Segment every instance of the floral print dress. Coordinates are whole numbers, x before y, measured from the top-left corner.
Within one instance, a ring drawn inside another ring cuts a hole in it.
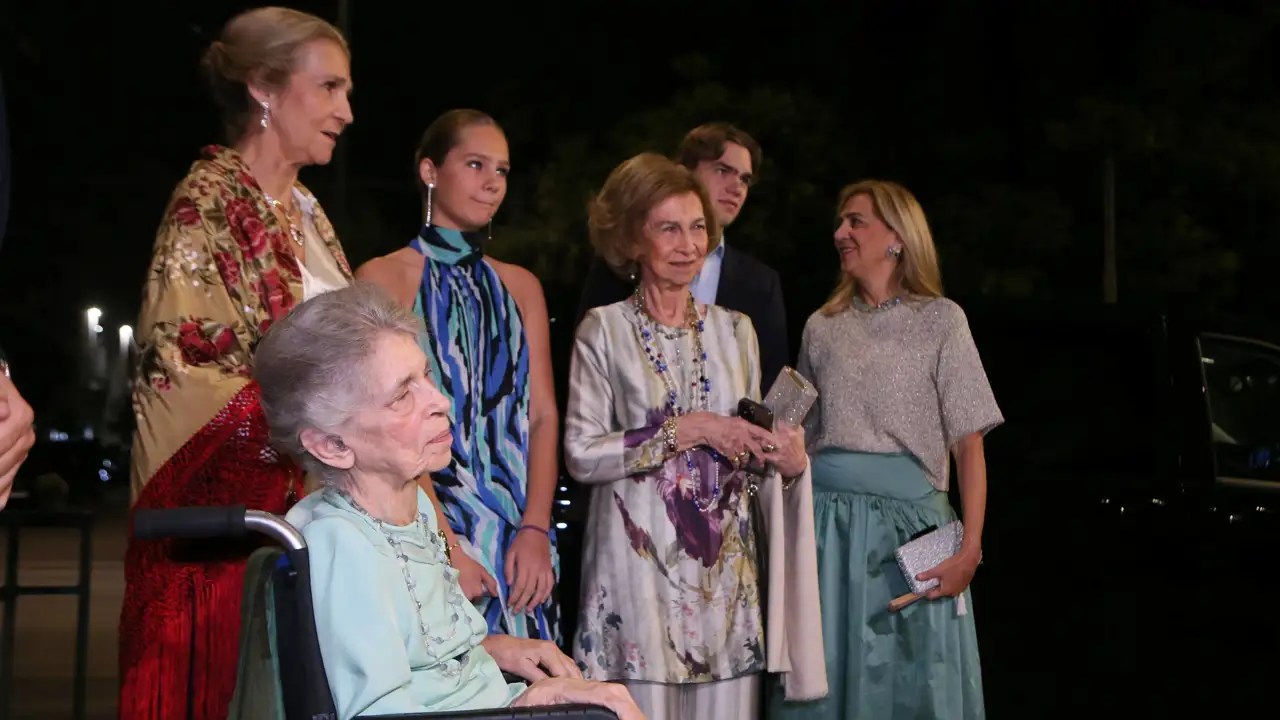
[[[685,454],[666,457],[661,429],[668,390],[647,356],[637,308],[629,300],[589,311],[578,328],[572,360],[565,437],[569,473],[592,487],[584,548],[581,608],[573,655],[587,678],[595,680],[645,681],[672,684],[711,682],[760,672],[765,664],[753,530],[751,526],[745,472],[734,472],[727,462],[717,462],[705,448],[690,454],[698,472],[690,474]],[[705,307],[703,342],[710,388],[707,410],[724,415],[733,415],[741,397],[758,400],[759,367],[756,334],[747,316],[716,306]],[[695,346],[690,332],[660,329],[651,338],[667,361],[683,407],[690,406],[689,389],[700,373],[689,360]]]

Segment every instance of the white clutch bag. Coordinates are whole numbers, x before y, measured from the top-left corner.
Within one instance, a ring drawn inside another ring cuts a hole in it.
[[[963,538],[963,525],[958,519],[942,527],[915,538],[898,548],[895,552],[896,561],[913,593],[923,595],[939,584],[937,579],[922,581],[916,579],[916,575],[932,569],[959,552]]]
[[[763,403],[772,413],[775,422],[781,421],[792,427],[799,427],[819,395],[812,384],[792,367],[784,367],[768,392]]]
[[[961,521],[955,520],[940,528],[929,530],[915,537],[895,550],[895,558],[911,591],[891,601],[889,610],[897,612],[926,596],[939,582],[936,578],[923,581],[915,579],[917,575],[934,568],[960,551],[965,530]],[[956,614],[962,616],[967,614],[962,594],[956,598]]]

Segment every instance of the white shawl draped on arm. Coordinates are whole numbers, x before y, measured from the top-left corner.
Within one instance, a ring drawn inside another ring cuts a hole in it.
[[[773,472],[760,487],[766,538],[757,538],[757,542],[767,542],[768,562],[766,625],[766,665],[769,672],[782,674],[786,701],[816,700],[828,694],[818,583],[811,469],[807,468],[788,490],[783,490],[780,476]]]

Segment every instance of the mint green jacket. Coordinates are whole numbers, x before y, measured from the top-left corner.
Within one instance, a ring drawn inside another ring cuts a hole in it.
[[[458,584],[458,573],[446,563],[433,505],[422,490],[417,491],[421,521],[407,526],[382,526],[399,537],[416,590],[411,596],[402,564],[382,530],[337,493],[327,489],[307,495],[285,518],[302,532],[309,549],[313,599],[320,649],[340,720],[366,715],[454,711],[506,707],[526,688],[523,684],[507,684],[494,660],[480,644],[488,632],[484,618],[463,595]]]

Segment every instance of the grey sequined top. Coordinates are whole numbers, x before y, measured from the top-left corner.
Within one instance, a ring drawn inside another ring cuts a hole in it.
[[[815,312],[806,323],[797,370],[812,381],[821,396],[804,422],[811,455],[829,447],[858,452],[911,453],[922,463],[933,486],[945,492],[948,482],[949,450],[956,441],[972,433],[987,433],[1005,420],[993,396],[963,310],[950,299],[914,299],[876,312],[852,308],[830,317]]]

